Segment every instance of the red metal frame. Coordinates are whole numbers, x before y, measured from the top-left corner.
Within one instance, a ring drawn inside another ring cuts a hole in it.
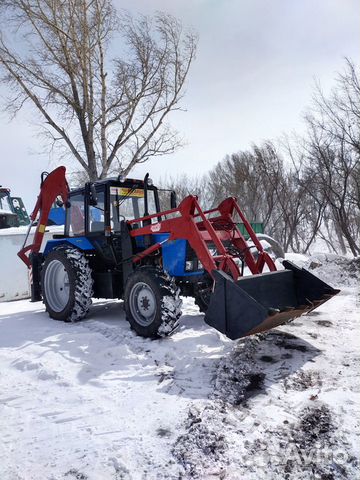
[[[269,254],[265,252],[250,224],[241,210],[235,198],[231,197],[226,199],[216,208],[206,211],[201,209],[196,196],[187,196],[176,209],[154,214],[141,218],[128,221],[129,225],[151,220],[156,222],[130,231],[130,235],[135,237],[157,233],[170,233],[169,240],[186,239],[196,253],[198,258],[211,277],[214,270],[222,270],[230,274],[236,281],[241,275],[238,259],[243,260],[253,274],[261,274],[266,264],[270,271],[275,271],[276,267]],[[234,221],[234,213],[238,214],[258,252],[257,260],[251,252],[247,242]],[[139,256],[134,257],[134,263],[161,248],[161,244],[157,243],[144,250]],[[213,256],[209,248],[209,241],[216,247],[217,255]],[[158,221],[158,217],[165,217],[163,221]],[[165,218],[172,215],[174,218]],[[229,249],[229,243],[233,247]],[[223,242],[228,243],[226,247]]]
[[[33,211],[30,217],[31,221],[23,247],[18,253],[18,255],[29,268],[31,268],[31,261],[29,257],[30,253],[38,253],[40,250],[47,222],[52,205],[58,196],[60,196],[64,204],[68,201],[69,192],[70,190],[65,176],[66,170],[65,166],[60,166],[50,173],[47,176],[42,183],[40,193]],[[37,216],[40,211],[40,214],[34,236],[33,243],[25,246],[31,228],[36,220]]]

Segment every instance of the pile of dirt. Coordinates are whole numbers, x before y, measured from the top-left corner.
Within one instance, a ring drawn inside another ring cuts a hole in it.
[[[353,478],[352,473],[357,466],[355,458],[347,455],[347,442],[338,433],[332,413],[326,404],[316,403],[311,407],[306,407],[301,411],[297,420],[293,423],[285,421],[283,427],[274,431],[268,430],[259,438],[252,442],[247,442],[248,455],[256,455],[261,451],[266,457],[266,464],[276,478],[282,478],[286,480],[310,478],[314,479],[329,480]]]
[[[230,462],[227,439],[234,433],[238,420],[233,419],[234,412],[248,412],[247,400],[252,396],[262,391],[265,376],[262,370],[262,360],[257,361],[255,357],[258,353],[259,346],[264,336],[260,336],[246,338],[237,343],[218,363],[214,378],[214,389],[207,404],[201,411],[195,408],[190,408],[185,426],[185,432],[177,438],[172,451],[175,458],[183,467],[187,478],[222,478]]]
[[[331,254],[324,254],[322,253],[313,255],[305,262],[304,267],[326,282],[333,286],[341,287],[342,286],[352,287],[359,284],[360,274],[360,257],[352,258]]]
[[[306,390],[310,388],[319,388],[322,386],[322,382],[320,372],[315,370],[301,370],[293,375],[284,379],[284,390],[286,391],[291,390],[302,391]]]
[[[245,338],[241,342],[237,343],[227,356],[224,356],[219,363],[217,368],[214,385],[214,391],[213,398],[220,399],[230,405],[240,405],[263,388],[265,377],[261,363],[255,361],[254,356],[258,349],[259,345],[264,336],[259,336]]]
[[[187,478],[202,478],[206,475],[215,475],[217,479],[222,477],[222,468],[218,465],[225,466],[226,460],[227,442],[221,425],[222,421],[222,416],[216,407],[209,405],[204,408],[201,412],[195,408],[191,408],[188,413],[188,417],[185,424],[185,433],[179,436],[174,445],[172,452],[174,456],[183,467]]]

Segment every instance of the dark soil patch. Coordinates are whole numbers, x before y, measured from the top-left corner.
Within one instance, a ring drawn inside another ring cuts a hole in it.
[[[285,379],[284,383],[284,387],[285,391],[291,390],[300,391],[304,391],[310,388],[321,387],[322,383],[321,377],[319,372],[315,370],[301,370],[293,375]]]
[[[263,385],[265,377],[264,369],[264,365],[256,360],[261,356],[256,354],[260,344],[258,338],[254,337],[248,338],[236,344],[230,354],[226,356],[219,362],[216,373],[215,382],[214,397],[219,398],[228,405],[237,406],[245,403],[245,401],[263,389]]]
[[[333,323],[331,321],[325,320],[318,320],[316,323],[321,326],[325,327],[329,327],[333,326]]]
[[[170,437],[172,433],[169,429],[160,427],[160,428],[157,429],[156,432],[159,437]]]
[[[301,442],[303,447],[304,448],[325,437],[334,430],[334,425],[333,427],[331,413],[329,409],[326,405],[322,405],[322,406],[314,408],[307,408],[304,412],[299,424],[299,428],[304,434],[303,438]]]
[[[297,340],[295,339],[299,338],[294,335],[286,332],[279,332],[273,331],[266,334],[266,339],[273,339],[276,341],[277,339],[282,340],[286,339],[291,340]]]
[[[203,478],[203,473],[209,466],[218,464],[223,462],[225,452],[228,448],[225,437],[221,432],[220,426],[211,421],[215,412],[211,412],[211,406],[204,409],[202,413],[190,409],[188,413],[188,418],[186,424],[186,430],[184,434],[179,436],[174,445],[172,452],[175,457],[183,466],[188,477],[193,478]]]
[[[310,269],[312,270],[317,268],[323,265],[320,262],[316,262],[312,261],[309,266],[309,270]]]
[[[295,350],[299,351],[304,352],[308,351],[308,347],[295,341],[300,340],[294,335],[290,334],[286,332],[268,332],[266,339],[271,342],[277,346],[285,349],[286,350]]]
[[[260,357],[260,360],[267,363],[275,363],[278,361],[275,358],[269,355],[264,355]]]
[[[265,374],[263,373],[257,373],[253,374],[249,374],[245,376],[249,382],[245,389],[248,394],[244,396],[248,399],[251,395],[252,394],[249,395],[249,392],[253,392],[254,393],[262,389],[263,387],[264,382],[265,378]]]
[[[74,468],[71,468],[67,473],[66,471],[65,476],[70,476],[75,479],[78,480],[87,480],[88,478],[88,476],[86,475]]]
[[[276,344],[276,345],[287,350],[294,350],[302,352],[304,352],[308,351],[308,347],[305,345],[300,344],[296,343],[288,342],[284,340],[282,342],[281,340],[274,343]]]
[[[342,452],[346,456],[347,448],[342,438],[337,438],[336,429],[330,409],[325,404],[318,404],[303,409],[300,413],[298,421],[294,422],[284,421],[283,426],[274,431],[265,431],[263,435],[248,444],[248,454],[258,454],[259,451],[268,452],[268,471],[274,473],[274,478],[282,478],[286,480],[293,480],[297,478],[308,478],[312,480],[329,480],[353,478],[349,473],[347,464],[356,464],[351,457],[346,464],[338,462],[331,456],[332,452]],[[271,446],[276,447],[272,453]]]
[[[313,332],[308,332],[308,335],[313,338],[316,339],[318,338],[318,334],[317,334]]]

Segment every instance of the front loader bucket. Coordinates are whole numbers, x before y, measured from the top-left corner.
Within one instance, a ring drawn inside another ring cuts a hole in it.
[[[303,314],[309,312],[328,300],[340,291],[333,288],[306,270],[300,268],[288,261],[284,261],[285,270],[260,274],[244,277],[235,282],[228,275],[221,271],[214,271],[215,285],[205,317],[205,322],[221,332],[232,340],[271,329]]]

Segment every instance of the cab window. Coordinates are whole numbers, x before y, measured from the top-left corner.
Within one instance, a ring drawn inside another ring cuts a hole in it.
[[[0,210],[2,210],[7,213],[13,213],[11,208],[8,194],[5,192],[0,192]]]
[[[105,203],[104,190],[101,191],[97,191],[97,205],[95,206],[89,205],[89,225],[88,232],[104,232],[104,224],[105,220],[104,216],[105,208]]]
[[[110,217],[112,230],[116,231],[120,229],[120,220],[131,220],[145,216],[144,215],[145,208],[144,199],[144,189],[133,189],[126,187],[110,187],[110,197],[111,213]],[[150,215],[156,213],[156,207],[154,190],[148,189],[148,209]]]
[[[85,226],[84,203],[84,197],[83,192],[79,194],[75,194],[70,197],[70,206],[66,212],[66,230],[68,235],[72,236],[83,235],[85,232]]]

